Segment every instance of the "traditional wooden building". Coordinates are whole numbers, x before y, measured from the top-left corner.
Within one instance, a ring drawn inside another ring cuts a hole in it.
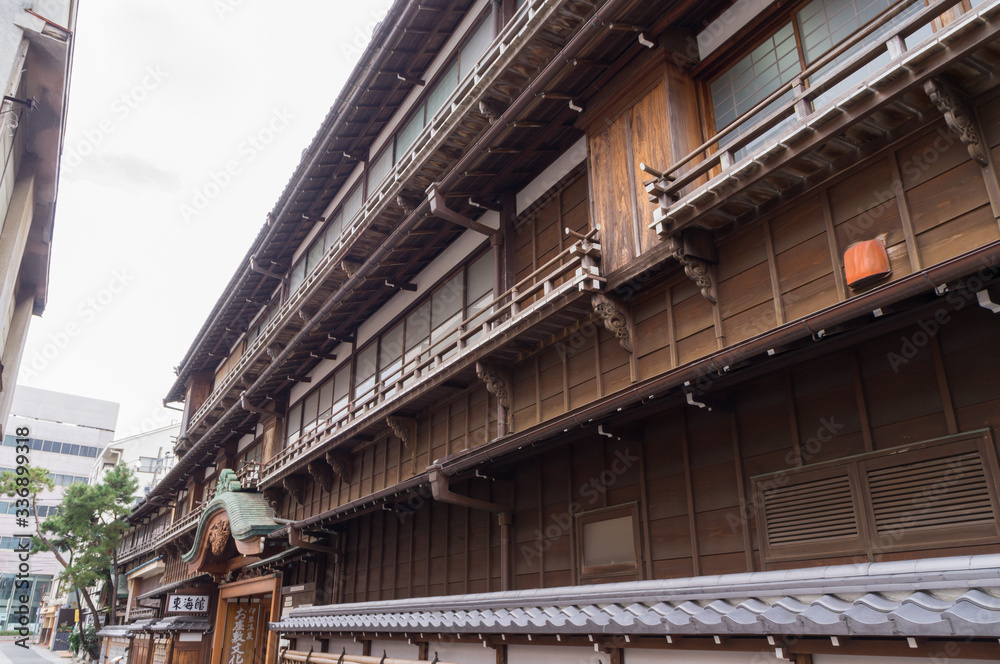
[[[154,608],[150,624],[121,626],[147,635],[129,664],[447,662],[818,662],[936,656],[962,662],[1000,658],[1000,473],[994,427],[1000,423],[1000,179],[999,1],[955,0],[648,1],[632,0],[400,0],[394,4],[184,360],[166,401],[185,403],[176,465],[135,510],[121,560],[125,573],[159,558],[162,580],[135,597]]]

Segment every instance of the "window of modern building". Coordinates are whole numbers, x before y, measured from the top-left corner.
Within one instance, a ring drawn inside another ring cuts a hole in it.
[[[147,473],[153,473],[157,470],[159,459],[152,457],[146,457],[140,456],[137,471]]]
[[[30,538],[17,538],[4,536],[0,538],[0,549],[9,550],[26,549],[30,549]]]

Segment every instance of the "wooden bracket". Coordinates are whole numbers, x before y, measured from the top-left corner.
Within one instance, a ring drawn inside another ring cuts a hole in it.
[[[501,117],[507,106],[498,100],[487,97],[480,100],[478,105],[480,113],[487,118],[491,125],[493,124]]]
[[[346,484],[350,483],[352,472],[352,464],[351,455],[346,452],[338,450],[331,450],[326,452],[326,460],[334,473],[340,477],[342,482]]]
[[[265,488],[262,493],[265,499],[275,512],[277,512],[280,506],[280,502],[282,494],[281,488],[273,487]]]
[[[345,272],[348,277],[353,277],[356,272],[360,269],[361,263],[344,259],[340,264],[341,269]]]
[[[309,473],[326,492],[331,492],[335,481],[335,473],[329,464],[323,458],[319,458],[308,463],[307,468]]]
[[[417,291],[417,285],[409,282],[397,284],[388,280],[384,280],[385,286],[398,290],[413,292]]]
[[[506,408],[510,408],[510,397],[511,379],[507,371],[495,365],[483,362],[476,362],[476,376],[485,384],[487,391],[495,397],[500,405]]]
[[[334,361],[337,359],[337,355],[333,354],[318,352],[310,352],[310,357],[317,359],[327,360]]]
[[[470,197],[468,201],[470,205],[483,209],[498,212],[502,212],[503,208],[502,204],[494,200],[492,201],[488,201],[478,197]]]
[[[601,293],[597,293],[592,296],[592,305],[595,312],[603,321],[607,330],[614,334],[622,348],[631,353],[633,352],[632,338],[634,334],[634,327],[628,306],[616,298]]]
[[[272,271],[264,268],[259,265],[255,256],[250,256],[250,267],[251,271],[267,276],[280,280],[284,277],[283,276]]]
[[[703,297],[712,304],[717,304],[717,300],[711,267],[718,262],[717,252],[710,231],[697,228],[684,229],[679,235],[671,236],[665,239],[670,245],[671,255],[683,266],[686,276],[694,282],[699,288]]]
[[[303,476],[297,475],[291,475],[282,479],[282,484],[286,490],[300,506],[305,504],[305,493],[307,482]]]
[[[415,419],[406,417],[396,416],[387,416],[386,422],[393,432],[402,442],[405,448],[412,450],[416,439],[417,423]]]
[[[267,354],[273,362],[277,358],[280,353],[284,350],[284,346],[280,344],[271,344],[265,348]]]
[[[989,160],[982,143],[974,112],[967,98],[944,79],[940,77],[927,79],[924,84],[924,91],[938,110],[943,114],[947,125],[958,137],[962,143],[966,145],[970,157],[985,169],[989,164]]]
[[[447,207],[444,197],[438,190],[439,183],[432,183],[427,190],[431,214],[439,218],[467,229],[475,231],[489,237],[497,233],[497,230],[469,218]]]
[[[402,210],[404,214],[408,216],[413,213],[423,200],[416,196],[404,193],[399,193],[396,198],[396,203]]]
[[[246,397],[245,394],[241,394],[239,401],[242,409],[253,413],[272,415],[277,415],[277,412],[273,409],[262,408],[253,406]]]

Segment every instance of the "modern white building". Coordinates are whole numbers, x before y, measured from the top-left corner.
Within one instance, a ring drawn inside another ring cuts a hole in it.
[[[27,429],[30,442],[29,460],[31,465],[45,467],[56,485],[53,491],[43,494],[40,499],[40,516],[47,516],[60,502],[66,486],[80,482],[91,482],[91,470],[113,438],[119,407],[117,403],[18,385],[6,424],[3,444],[0,448],[0,470],[11,470],[17,467],[15,431]],[[18,568],[18,554],[14,552],[21,540],[18,536],[33,529],[33,522],[29,520],[27,529],[19,524],[13,499],[0,495],[0,613],[0,629],[6,629],[12,598],[13,571]],[[30,573],[33,578],[33,603],[32,628],[38,601],[47,593],[52,580],[60,570],[53,554],[39,553],[30,557]]]
[[[0,103],[0,247],[0,424],[8,415],[31,315],[42,315],[47,299],[50,255],[60,162],[63,146],[77,4],[77,0],[4,0],[0,5],[0,83],[4,88]]]
[[[135,493],[136,498],[143,498],[152,487],[172,466],[174,462],[173,446],[179,431],[179,417],[177,422],[160,428],[116,440],[106,446],[94,465],[90,475],[91,484],[98,481],[112,468],[119,463],[124,463],[135,472],[139,484]]]

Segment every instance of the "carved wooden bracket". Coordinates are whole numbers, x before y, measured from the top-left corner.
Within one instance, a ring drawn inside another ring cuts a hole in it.
[[[349,483],[351,479],[352,469],[352,463],[350,454],[339,450],[331,450],[326,453],[326,459],[335,474],[339,476],[344,483]]]
[[[632,323],[628,306],[605,294],[593,294],[592,299],[592,305],[595,312],[603,321],[607,330],[614,334],[622,347],[629,352],[633,352],[632,337]]]
[[[417,426],[416,419],[398,416],[387,416],[386,421],[387,425],[392,429],[394,434],[399,437],[407,449],[413,449],[416,438]]]
[[[694,282],[700,290],[703,297],[712,304],[717,304],[717,299],[711,270],[711,266],[718,262],[717,254],[710,232],[703,229],[694,228],[684,230],[680,235],[670,236],[666,240],[670,245],[671,254],[684,268],[686,276]]]
[[[491,124],[495,123],[503,113],[506,108],[506,105],[494,99],[486,97],[479,101],[479,112],[486,117]]]
[[[478,378],[485,383],[487,391],[495,397],[500,405],[506,408],[510,408],[510,389],[512,382],[507,371],[495,365],[481,362],[476,362],[476,373]]]
[[[348,277],[352,277],[361,267],[361,263],[350,261],[345,259],[341,261],[340,266],[345,273]]]
[[[265,489],[264,489],[262,493],[265,499],[275,512],[278,511],[283,493],[278,487],[270,487]]]
[[[277,358],[282,351],[284,347],[279,344],[272,344],[267,346],[265,350],[267,354],[273,362]]]
[[[305,504],[305,494],[307,482],[304,477],[297,475],[291,475],[283,479],[283,485],[286,490],[300,506]]]
[[[924,84],[924,91],[938,110],[943,114],[947,125],[959,138],[962,143],[966,145],[970,157],[983,167],[988,166],[988,159],[979,134],[974,113],[966,97],[949,84],[943,78],[929,78]]]
[[[308,463],[307,468],[309,473],[324,490],[328,492],[332,491],[335,479],[335,475],[333,470],[324,459],[317,459]]]
[[[397,205],[403,210],[404,214],[408,215],[412,214],[422,201],[422,199],[416,196],[401,193],[397,195],[396,200]]]

